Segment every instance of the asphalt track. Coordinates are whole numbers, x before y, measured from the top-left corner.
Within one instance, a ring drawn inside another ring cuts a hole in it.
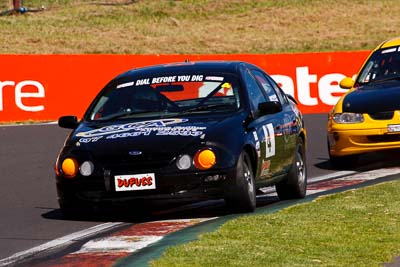
[[[119,229],[124,229],[138,222],[175,218],[190,220],[197,217],[206,218],[216,216],[230,219],[220,202],[206,203],[199,212],[198,208],[191,210],[171,210],[161,206],[149,217],[105,217],[87,218],[80,220],[63,220],[60,215],[56,198],[53,169],[56,155],[69,131],[59,128],[55,125],[31,125],[27,126],[0,126],[0,140],[1,144],[0,157],[0,168],[1,172],[0,187],[1,192],[0,209],[2,218],[0,222],[0,260],[11,256],[18,252],[27,250],[89,228],[93,231],[76,239],[72,236],[68,249],[74,250],[95,236],[97,237]],[[308,132],[308,146],[307,161],[309,169],[309,178],[329,176],[337,174],[337,170],[333,170],[328,161],[325,132],[326,114],[313,114],[304,116]],[[381,168],[393,155],[389,154],[379,155],[362,158],[360,166],[367,169]],[[267,207],[277,201],[273,198],[258,201],[258,206]],[[110,221],[120,221],[124,223],[110,223],[110,228],[106,227]],[[339,174],[351,172],[354,170],[340,170]]]

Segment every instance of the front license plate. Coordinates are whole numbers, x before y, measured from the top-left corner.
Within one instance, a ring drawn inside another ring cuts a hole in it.
[[[155,174],[153,173],[148,173],[144,174],[122,175],[114,176],[115,190],[118,191],[133,191],[142,190],[155,189],[156,187],[155,178]]]
[[[388,132],[400,132],[400,124],[391,124],[389,125],[388,126]]]

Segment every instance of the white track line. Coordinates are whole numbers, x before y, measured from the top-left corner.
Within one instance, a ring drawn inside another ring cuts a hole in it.
[[[30,257],[46,251],[71,244],[74,242],[81,240],[105,231],[110,230],[123,224],[122,222],[117,222],[115,223],[106,223],[94,226],[90,228],[70,234],[60,238],[56,239],[35,247],[15,254],[7,258],[0,260],[0,266],[4,266],[12,264],[18,261],[21,261]]]
[[[37,122],[27,123],[14,123],[6,124],[8,123],[0,124],[0,127],[11,127],[28,126],[36,126],[51,125],[55,125],[59,122],[55,121],[51,121],[47,122],[41,122],[35,123]]]
[[[121,252],[128,253],[132,253],[145,247],[161,240],[164,236],[153,236],[149,235],[147,236],[112,236],[94,239],[89,241],[82,246],[80,250],[72,253],[73,254],[99,253],[116,253]]]
[[[356,174],[359,172],[353,171],[341,171],[337,172],[330,174],[323,175],[311,178],[308,179],[308,184],[311,184],[326,180],[334,179],[337,178]],[[259,190],[265,194],[269,194],[274,193],[276,192],[275,187],[276,186],[272,186],[268,187],[260,188]],[[262,195],[261,195],[257,197],[262,197]]]
[[[315,177],[308,179],[308,184],[313,183],[319,182],[322,181],[336,178],[346,176],[352,175],[358,173],[357,171],[338,171],[340,172],[335,172],[333,173],[320,176]]]

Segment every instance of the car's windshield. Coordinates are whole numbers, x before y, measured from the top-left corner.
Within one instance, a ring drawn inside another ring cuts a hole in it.
[[[165,75],[146,77],[132,77],[128,80],[108,86],[98,98],[86,115],[88,120],[109,120],[125,118],[157,116],[175,116],[179,114],[229,112],[234,112],[240,108],[239,84],[235,76],[225,74],[221,75],[217,74],[184,74],[167,76]]]
[[[400,79],[400,47],[391,47],[389,48],[380,49],[374,52],[364,66],[357,79],[356,84],[361,85],[373,82],[377,82],[387,80],[396,79]]]

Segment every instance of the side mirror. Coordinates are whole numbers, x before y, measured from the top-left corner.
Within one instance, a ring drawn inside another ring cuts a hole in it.
[[[346,89],[350,89],[354,86],[354,82],[352,78],[348,77],[347,77],[343,79],[342,79],[339,84],[341,88]]]
[[[259,104],[258,106],[259,114],[262,115],[274,114],[279,112],[282,111],[282,107],[280,102],[276,101],[271,101],[267,102],[264,102]]]
[[[74,129],[78,126],[78,120],[76,116],[63,116],[58,119],[58,125],[63,128]]]
[[[286,94],[287,98],[293,102],[297,105],[298,105],[298,103],[296,99],[291,95],[290,94]]]

